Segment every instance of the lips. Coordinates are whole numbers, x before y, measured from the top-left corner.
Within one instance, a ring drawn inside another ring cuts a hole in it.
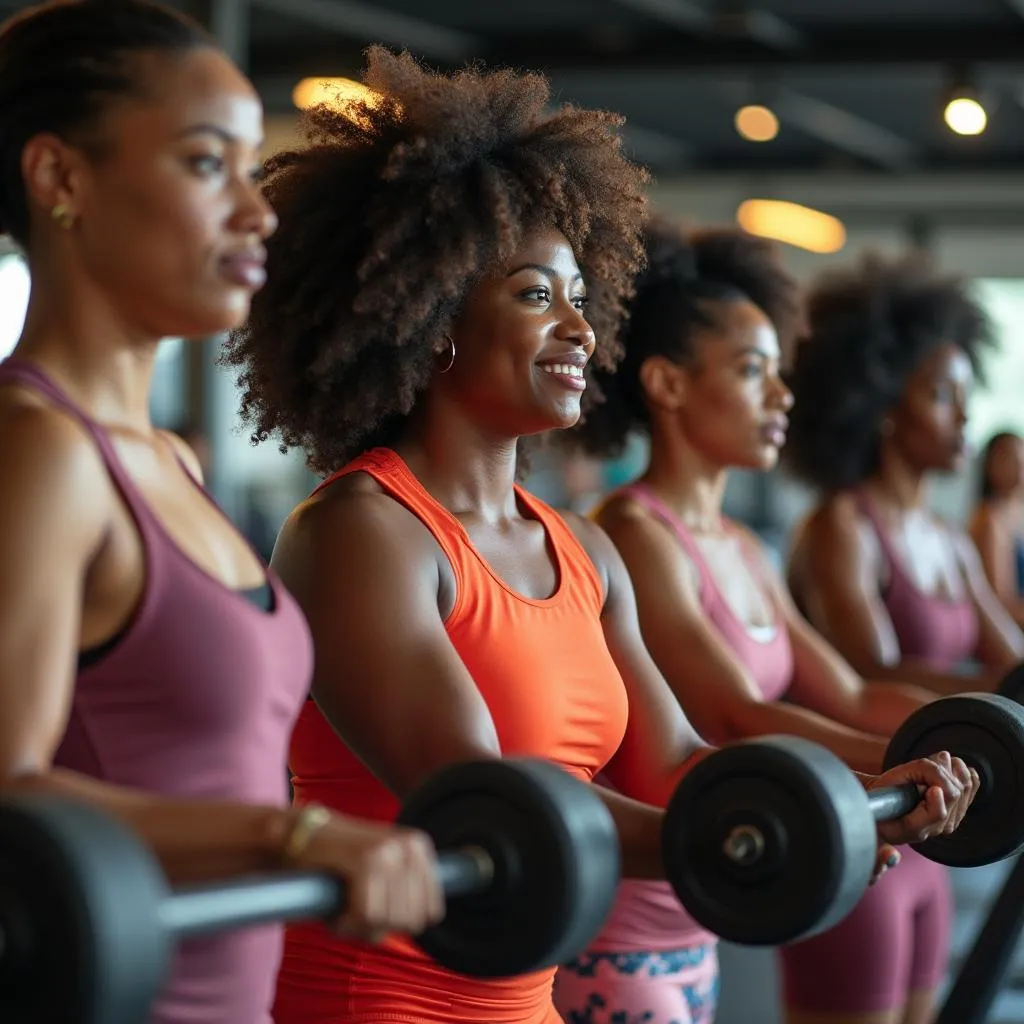
[[[781,447],[785,444],[788,427],[788,421],[784,418],[775,419],[763,424],[760,430],[760,436],[764,442],[775,447]]]
[[[238,285],[253,289],[261,288],[266,280],[266,271],[265,267],[266,255],[262,249],[255,248],[244,250],[229,254],[221,258],[219,264],[222,274],[229,280]]]

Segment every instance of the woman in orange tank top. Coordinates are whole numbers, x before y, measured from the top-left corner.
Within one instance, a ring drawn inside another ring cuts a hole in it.
[[[571,109],[546,113],[547,85],[541,77],[470,70],[450,78],[425,73],[410,59],[374,49],[367,80],[377,99],[341,113],[322,108],[309,115],[309,146],[271,161],[267,189],[281,222],[269,248],[268,285],[257,299],[249,329],[234,339],[228,358],[243,369],[244,404],[261,438],[276,431],[328,479],[288,518],[272,561],[309,616],[317,651],[313,696],[299,722],[290,751],[297,798],[389,821],[404,793],[442,765],[463,759],[524,755],[547,757],[584,781],[603,769],[619,793],[601,790],[618,826],[627,876],[663,878],[659,852],[660,808],[703,747],[641,643],[630,581],[611,543],[594,523],[556,513],[515,485],[518,439],[577,422],[589,358],[611,368],[615,344],[595,350],[595,329],[610,339],[639,256],[643,174],[621,156],[608,115]],[[551,1000],[553,970],[506,980],[479,980],[446,971],[400,940],[373,946],[339,940],[316,926],[290,929],[275,1010],[277,1024],[408,1022],[551,1024],[559,1019]],[[959,819],[971,795],[958,778],[930,760],[896,774],[944,786],[932,789],[926,805],[885,834],[899,842]]]

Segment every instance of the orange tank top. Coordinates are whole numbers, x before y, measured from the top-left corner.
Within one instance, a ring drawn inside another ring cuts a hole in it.
[[[396,452],[378,448],[363,455],[320,485],[352,472],[368,472],[389,495],[418,517],[433,535],[451,565],[457,590],[454,606],[445,623],[448,636],[473,677],[490,710],[504,755],[545,757],[587,782],[612,758],[624,735],[628,709],[624,684],[605,643],[601,622],[603,586],[596,568],[563,519],[544,503],[516,487],[519,508],[544,526],[559,569],[555,592],[546,599],[530,599],[509,588],[476,551],[460,521],[429,495]],[[437,965],[406,940],[391,940],[378,947],[338,939],[321,926],[298,926],[288,929],[274,1015],[276,1024],[419,1022],[454,1024],[545,1024],[559,1019],[550,1000],[554,969],[512,979],[487,980],[464,977]],[[399,803],[338,738],[311,700],[301,714],[292,739],[290,759],[296,803],[319,802],[353,816],[393,821]]]

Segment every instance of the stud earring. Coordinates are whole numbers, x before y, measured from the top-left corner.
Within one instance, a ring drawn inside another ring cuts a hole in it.
[[[69,230],[74,224],[74,218],[65,204],[62,203],[55,206],[51,211],[51,218],[59,227],[65,230]]]

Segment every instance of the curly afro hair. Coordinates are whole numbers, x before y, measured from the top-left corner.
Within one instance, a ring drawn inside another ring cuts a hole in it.
[[[961,278],[937,275],[927,258],[917,253],[892,261],[868,253],[856,268],[824,275],[812,288],[808,297],[808,329],[796,352],[790,382],[795,400],[784,458],[787,468],[798,478],[825,494],[855,486],[870,477],[878,468],[882,422],[888,410],[901,399],[910,376],[933,350],[950,342],[964,351],[978,375],[981,351],[994,341],[988,317]]]
[[[434,372],[436,349],[475,283],[510,259],[528,232],[554,226],[568,238],[589,285],[588,317],[599,338],[614,338],[635,275],[642,263],[640,232],[644,218],[646,173],[622,155],[615,115],[566,107],[548,112],[549,86],[541,75],[470,68],[449,76],[431,73],[409,57],[371,47],[365,80],[377,99],[341,110],[322,105],[305,114],[305,146],[269,159],[265,192],[281,222],[268,247],[268,283],[256,296],[248,325],[230,339],[224,361],[241,369],[242,413],[254,426],[254,443],[278,431],[283,449],[301,447],[312,470],[328,474],[369,448],[397,443]],[[614,343],[600,346],[599,362],[610,369],[619,353]]]
[[[647,266],[635,281],[635,292],[618,342],[625,353],[615,374],[603,367],[594,372],[600,397],[566,438],[568,443],[601,457],[615,457],[623,451],[631,433],[649,430],[649,416],[640,379],[640,369],[645,360],[658,354],[682,365],[694,364],[697,358],[697,333],[717,327],[720,304],[748,300],[762,310],[776,328],[785,360],[801,323],[802,309],[797,281],[783,269],[776,244],[737,229],[723,228],[687,232],[683,227],[660,217],[649,220],[644,233]]]

